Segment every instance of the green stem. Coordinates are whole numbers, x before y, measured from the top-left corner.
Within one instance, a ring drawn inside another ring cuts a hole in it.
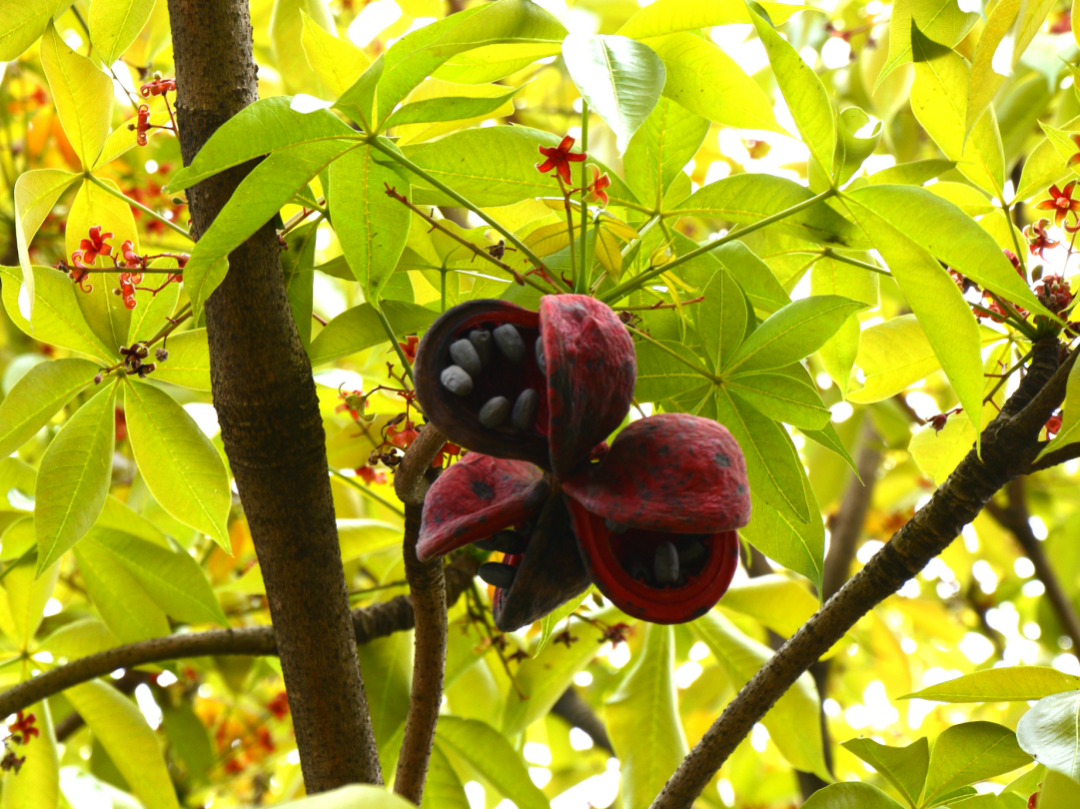
[[[740,230],[730,232],[726,235],[705,244],[658,267],[651,267],[633,278],[617,286],[599,299],[606,303],[610,303],[639,288],[661,274],[729,242],[737,239],[789,217],[836,195],[837,190],[830,188],[803,202],[746,226]]]
[[[586,160],[581,162],[581,178],[580,182],[581,208],[580,230],[581,236],[581,249],[579,265],[581,268],[580,275],[574,274],[574,292],[580,294],[586,291],[589,284],[591,263],[587,259],[587,237],[588,207],[587,203],[588,189],[588,164]],[[582,98],[581,145],[581,150],[584,155],[587,151],[588,143],[589,108],[586,101]]]
[[[336,470],[330,469],[331,475],[337,478],[346,484],[354,488],[363,495],[389,509],[402,518],[405,516],[403,510],[393,504],[389,501],[374,493],[372,490],[358,482],[353,478],[342,474]]]
[[[87,172],[85,177],[109,193],[172,229],[194,243],[195,240],[187,230],[142,204],[128,197],[122,192],[99,179],[91,173]]]
[[[834,251],[830,248],[826,248],[821,253],[822,257],[828,258],[873,272],[888,277],[892,277],[891,273],[874,264],[847,257]]]
[[[722,383],[722,378],[715,375],[685,358],[673,350],[646,333],[627,324],[626,328],[654,345],[703,377],[717,384]]]
[[[384,329],[390,340],[410,380],[413,381],[412,369],[411,365],[406,357],[394,332],[393,328],[386,317],[380,305],[373,303],[373,308],[376,312]]]
[[[1026,322],[1024,318],[1016,309],[1012,304],[989,290],[985,290],[986,294],[990,295],[1007,313],[1006,322],[1007,322],[1034,342],[1038,337],[1036,330]],[[983,311],[990,311],[980,307]],[[997,312],[992,314],[1000,316]]]
[[[32,546],[17,559],[15,560],[0,572],[0,581],[2,581],[12,570],[28,561],[31,556],[35,556],[37,552],[37,546]]]
[[[459,193],[431,175],[431,174],[391,148],[379,136],[372,136],[367,143],[372,146],[437,189],[446,194],[460,205],[473,212],[515,246],[537,269],[542,271],[552,279],[552,283],[567,293],[571,290],[562,280],[548,272],[542,261],[514,234]]]
[[[1013,222],[1011,206],[1002,200],[1002,209],[1006,216],[1010,234],[1015,248],[1015,252],[1021,268],[1025,282],[1027,281],[1027,274],[1025,258],[1024,259],[1025,251],[1021,250],[1016,232],[1016,228]]]
[[[570,190],[564,186],[562,178],[558,177],[559,186],[564,198],[564,208],[567,218],[567,225],[569,237],[569,243],[568,247],[570,260],[573,288],[577,290],[578,280],[577,264],[575,250],[575,241],[573,219],[573,211],[571,203]]]

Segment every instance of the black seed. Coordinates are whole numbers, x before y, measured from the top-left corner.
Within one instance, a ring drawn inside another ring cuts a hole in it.
[[[489,484],[482,480],[472,480],[471,487],[474,494],[480,499],[485,501],[490,500],[494,497],[494,491]]]
[[[703,559],[707,554],[707,550],[703,542],[698,537],[684,537],[679,540],[677,549],[678,553],[678,560],[681,566],[690,566]]]
[[[520,429],[528,429],[534,425],[538,410],[539,396],[536,390],[530,388],[523,391],[517,398],[512,411],[511,421],[514,427]]]
[[[482,366],[486,367],[491,360],[492,352],[492,340],[490,332],[483,330],[474,330],[469,333],[468,338],[477,352]]]
[[[654,575],[660,585],[676,583],[679,577],[679,562],[677,550],[671,542],[665,542],[657,547],[654,558]]]
[[[508,359],[516,363],[522,362],[525,357],[525,346],[520,334],[512,324],[504,324],[493,331],[494,342],[502,354]]]
[[[517,532],[507,530],[498,532],[490,538],[478,541],[474,543],[481,550],[515,554],[523,553],[527,547],[528,539]]]
[[[620,535],[626,532],[629,528],[629,526],[624,524],[619,523],[609,518],[605,519],[605,526],[612,534]]]
[[[546,362],[543,347],[543,342],[542,337],[538,337],[535,343],[535,355],[537,363],[542,373],[546,373]]]
[[[467,396],[472,392],[473,386],[473,380],[463,369],[455,365],[450,365],[440,373],[440,379],[444,387],[452,393],[459,396]]]
[[[516,569],[512,566],[500,563],[489,562],[480,566],[478,570],[479,577],[486,583],[502,589],[508,589],[513,583],[516,573]]]
[[[482,369],[481,359],[472,342],[467,339],[460,339],[451,344],[449,351],[451,359],[467,373],[474,378],[479,375]]]
[[[510,402],[504,397],[499,396],[491,399],[481,408],[478,418],[482,425],[490,429],[494,429],[502,425],[510,413]]]

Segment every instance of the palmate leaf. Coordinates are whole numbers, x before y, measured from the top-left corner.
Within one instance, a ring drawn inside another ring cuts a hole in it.
[[[763,19],[756,13],[751,13],[752,22],[767,53],[777,82],[790,110],[802,139],[827,176],[833,175],[834,154],[837,140],[835,115],[829,96],[817,75],[792,46],[778,34],[769,22]]]
[[[41,60],[64,132],[85,169],[93,165],[108,136],[113,99],[112,80],[88,58],[74,52],[60,36],[54,26],[50,26],[41,39]]]
[[[633,136],[653,110],[664,88],[666,77],[664,64],[654,51],[646,45],[626,37],[570,35],[562,43],[563,58],[571,78],[589,107],[616,133],[618,151],[624,152]]]
[[[348,152],[330,166],[330,204],[335,216],[335,228],[350,268],[360,284],[366,301],[378,302],[381,291],[389,279],[405,246],[408,235],[411,212],[408,207],[386,193],[387,186],[408,199],[411,195],[408,177],[391,165],[376,160],[382,154],[365,145]]]
[[[641,654],[636,655],[631,669],[624,676],[617,691],[607,699],[605,710],[608,730],[620,762],[625,770],[620,786],[620,792],[626,806],[646,806],[657,795],[689,750],[679,715],[677,695],[674,680],[675,654],[674,629],[669,626],[646,624]]]
[[[668,77],[663,93],[691,111],[717,123],[733,127],[761,129],[779,132],[784,131],[776,121],[770,101],[761,88],[742,69],[738,63],[712,42],[684,31],[648,41],[663,62]]]
[[[71,358],[41,363],[29,370],[14,386],[0,404],[0,457],[6,457],[16,451],[50,421],[52,417],[81,391],[91,384],[100,367],[89,361]]]
[[[179,809],[176,792],[161,754],[157,738],[134,703],[114,688],[99,681],[91,681],[66,690],[65,695],[89,726],[96,740],[104,747],[136,796],[147,809]]]
[[[89,531],[104,507],[111,479],[115,421],[114,408],[116,384],[107,384],[77,411],[53,440],[42,458],[35,491],[35,530],[38,546],[38,575],[46,570]]]
[[[289,95],[259,100],[240,111],[219,128],[201,149],[190,165],[177,171],[168,184],[167,193],[176,193],[192,186],[204,179],[226,169],[283,148],[319,142],[353,138],[357,140],[361,137],[332,113],[324,109],[301,113],[291,109],[292,99]]]
[[[1031,763],[1031,757],[1018,745],[1016,734],[1003,726],[988,722],[968,722],[947,728],[937,739],[932,750],[922,800],[924,805],[934,805],[938,799],[960,788],[1010,771]],[[1075,745],[1075,737],[1070,743]]]
[[[88,17],[90,39],[104,65],[111,65],[131,46],[150,17],[154,7],[154,0],[103,0],[96,5],[91,5]]]
[[[217,451],[185,410],[168,394],[149,384],[130,380],[125,389],[125,410],[132,451],[149,490],[164,509],[179,521],[208,535],[223,548],[230,550],[226,522],[231,503],[228,474]]]

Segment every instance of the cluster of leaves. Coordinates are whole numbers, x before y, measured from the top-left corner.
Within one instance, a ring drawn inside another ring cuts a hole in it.
[[[284,0],[251,4],[259,63],[275,69],[260,100],[230,122],[181,170],[171,105],[172,71],[166,4],[124,0],[56,4],[34,1],[2,5],[0,117],[10,243],[0,273],[6,323],[0,428],[1,683],[8,686],[83,655],[189,628],[266,622],[265,590],[208,408],[211,373],[202,306],[227,274],[229,253],[268,221],[278,222],[289,303],[318,379],[345,571],[358,605],[402,593],[401,511],[386,474],[419,425],[407,374],[415,339],[449,305],[494,296],[534,308],[540,294],[586,291],[625,311],[638,348],[638,402],[717,419],[735,434],[747,457],[755,517],[742,536],[781,572],[738,580],[715,611],[685,627],[646,627],[589,598],[518,636],[493,635],[479,588],[451,610],[446,711],[440,720],[424,804],[455,807],[503,798],[533,808],[572,788],[584,800],[646,806],[720,709],[817,607],[826,550],[826,517],[838,509],[857,447],[868,441],[883,452],[860,563],[960,461],[1003,400],[1035,336],[1069,329],[1072,203],[1080,104],[1061,78],[1074,75],[1075,39],[1055,3],[1000,0],[981,17],[947,0],[842,3],[832,8],[723,0],[575,6],[602,34],[569,34],[563,17],[525,0],[477,3],[446,17],[439,2],[399,0],[400,17],[362,49],[340,33],[372,25],[368,9]],[[1077,665],[1057,639],[1064,633],[1001,527],[986,517],[911,588],[867,616],[833,654],[827,694],[806,675],[778,702],[701,798],[702,805],[790,806],[797,769],[840,782],[814,795],[811,806],[1003,807],[1076,805],[1075,679],[1049,669],[992,669],[919,692],[905,722],[887,700],[993,661]],[[107,682],[87,682],[30,709],[42,736],[11,748],[26,759],[4,775],[4,806],[81,807],[95,791],[119,806],[233,805],[288,800],[301,789],[275,661],[224,658],[166,666],[137,686],[137,703]],[[411,637],[405,632],[359,648],[384,772],[392,772],[408,705]],[[1070,598],[1080,596],[1080,559],[1075,552],[1075,468],[1033,480],[1031,508],[1049,529],[1046,548]],[[263,158],[197,245],[184,229],[184,192],[209,175]],[[619,765],[550,712],[574,683],[605,720]],[[1047,455],[1078,437],[1080,374],[1075,373]],[[326,806],[400,804],[385,792],[354,788]],[[998,797],[972,788],[1031,763]],[[56,730],[75,711],[87,724],[58,745]],[[832,773],[818,726],[823,700],[832,739]],[[850,61],[815,69],[838,42]],[[155,348],[167,351],[147,379],[143,362]],[[143,287],[133,274],[159,272],[166,284]],[[937,741],[913,738],[927,720]],[[756,47],[762,71],[746,72]],[[926,701],[977,705],[934,709]]]

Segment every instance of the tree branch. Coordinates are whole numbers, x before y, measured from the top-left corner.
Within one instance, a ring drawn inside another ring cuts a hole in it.
[[[432,469],[432,462],[445,444],[445,437],[429,423],[407,450],[395,475],[395,490],[405,505],[405,526],[403,548],[406,576],[412,596],[415,619],[414,662],[411,695],[394,785],[395,792],[419,806],[422,799],[439,711],[442,702],[447,644],[447,611],[442,557],[420,562],[416,550],[423,512],[423,503]]]
[[[1051,605],[1066,634],[1072,641],[1074,651],[1080,652],[1080,620],[1071,600],[1063,587],[1039,541],[1030,527],[1023,478],[1017,478],[1007,486],[1008,504],[1004,507],[993,501],[987,504],[987,511],[1002,527],[1011,532],[1035,568],[1037,578],[1042,582]]]
[[[287,295],[274,223],[268,222],[229,254],[229,272],[205,303],[213,399],[227,455],[261,567],[290,706],[306,791],[309,795],[357,782],[382,783],[382,776],[352,629],[327,461],[324,428],[310,362],[299,335]],[[248,0],[167,0],[177,80],[177,120],[182,158],[186,166],[225,122],[258,99],[257,68],[252,49],[252,32]],[[257,161],[252,161],[203,180],[188,190],[193,237],[205,235]]]
[[[183,658],[225,655],[265,656],[278,654],[273,626],[260,626],[172,635],[120,646],[79,659],[46,672],[0,694],[0,715],[7,716],[71,687],[121,669]],[[352,611],[351,619],[357,645],[415,627],[411,596],[398,596],[388,601]],[[446,568],[447,600],[453,604],[470,585],[478,565],[475,559],[463,555]]]
[[[1038,452],[1038,432],[1064,396],[1065,384],[1074,355],[1059,367],[1060,347],[1055,336],[1036,342],[1030,368],[1012,397],[982,434],[980,459],[974,447],[923,508],[853,577],[745,685],[685,759],[653,803],[651,809],[684,809],[690,806],[738,744],[784,692],[867,612],[903,585],[954,540],[1000,488],[1022,472]]]

